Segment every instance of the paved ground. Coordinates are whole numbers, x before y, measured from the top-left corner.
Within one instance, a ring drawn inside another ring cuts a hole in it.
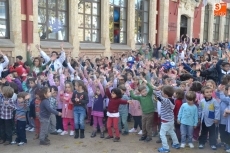
[[[150,143],[141,142],[138,140],[140,136],[134,134],[130,134],[127,136],[121,136],[121,141],[116,143],[111,140],[106,140],[99,138],[99,133],[96,138],[90,138],[91,133],[91,128],[87,124],[86,135],[86,139],[75,139],[67,135],[65,136],[48,136],[51,141],[51,146],[40,146],[38,140],[33,140],[33,133],[27,131],[28,144],[19,147],[15,145],[6,146],[0,145],[0,153],[157,153],[157,149],[161,145],[154,142],[158,139],[153,137],[153,141],[149,142]],[[197,149],[197,145],[195,142],[195,149],[186,148],[177,150],[171,148],[171,153],[222,153],[226,152],[222,149],[218,149],[217,151],[212,151],[207,145],[206,149],[202,150]]]

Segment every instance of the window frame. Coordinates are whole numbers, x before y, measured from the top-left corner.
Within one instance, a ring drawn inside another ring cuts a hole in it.
[[[125,39],[125,43],[120,43],[120,39],[119,38],[119,43],[115,43],[114,40],[114,33],[113,36],[113,42],[111,42],[111,39],[110,42],[110,44],[117,44],[126,45],[128,41],[127,35],[128,33],[128,29],[127,31],[128,27],[127,25],[128,21],[127,22],[128,18],[128,13],[127,15],[128,11],[128,4],[129,0],[124,0],[126,1],[125,4],[127,5],[123,6],[122,5],[124,4],[121,4],[121,0],[119,0],[119,5],[116,5],[114,2],[115,0],[109,0],[109,8],[110,10],[112,6],[114,11],[114,7],[118,7],[121,9],[119,10],[124,9],[126,10],[125,13],[126,14],[125,19],[121,19],[121,17],[119,23],[121,26],[122,21],[125,21],[126,25],[126,29],[125,31],[120,31],[121,34],[121,32],[126,35],[125,36],[125,37],[122,38]],[[109,29],[109,36],[111,32],[111,31],[110,30],[112,29]],[[112,28],[113,31],[112,32],[114,32],[114,25]],[[111,14],[109,14],[110,19],[111,18]],[[120,13],[121,15],[121,10]],[[114,19],[113,22],[114,24]],[[111,2],[112,1],[112,5]],[[110,35],[109,38],[110,39]]]
[[[46,1],[46,7],[42,7],[38,5],[38,10],[40,9],[44,9],[46,12],[46,16],[45,14],[46,20],[46,22],[44,23],[39,23],[38,21],[38,26],[40,26],[41,25],[46,27],[45,29],[46,31],[47,39],[41,39],[39,35],[40,41],[50,41],[54,42],[52,41],[59,42],[68,42],[69,40],[69,1],[67,0],[65,0],[66,10],[60,10],[58,7],[59,0],[55,0],[56,4],[55,3],[55,7],[54,9],[50,8],[49,9],[48,0],[44,0]],[[55,18],[58,18],[58,12],[62,12],[66,13],[66,17],[65,19],[66,25],[63,25],[64,28],[66,28],[66,40],[58,40],[58,33],[54,34],[56,35],[56,39],[49,39],[48,26],[49,28],[48,24],[49,25],[48,21],[49,17],[49,12],[50,10],[55,12]],[[39,13],[38,16],[39,18]]]
[[[10,39],[10,24],[9,9],[9,1],[7,0],[0,0],[0,2],[4,2],[5,4],[5,11],[6,9],[5,14],[6,14],[5,19],[0,18],[0,21],[5,21],[6,25],[5,23],[6,28],[5,33],[5,37],[1,37],[0,35],[0,39]]]
[[[207,5],[205,7],[204,20],[204,24],[203,37],[203,41],[209,42],[208,41],[209,33],[208,32],[209,18],[210,12],[209,11],[209,7],[211,6]]]
[[[141,12],[142,14],[147,12],[148,14],[147,18],[148,18],[147,22],[146,23],[143,18],[143,21],[142,19],[141,26],[145,26],[143,25],[147,24],[147,33],[143,32],[139,33],[138,32],[134,34],[136,35],[141,34],[141,36],[142,36],[146,35],[147,37],[145,38],[147,38],[146,42],[139,43],[137,40],[138,40],[136,36],[135,43],[136,45],[140,45],[144,43],[148,43],[149,37],[149,21],[150,13],[149,15],[150,11],[150,0],[140,0],[144,2],[146,2],[144,1],[148,2],[148,9],[146,12],[144,7],[143,6],[143,10],[138,9],[137,10],[135,6],[135,28],[137,28],[137,26],[136,26],[138,22],[136,14],[136,10],[138,14],[139,13]],[[136,6],[136,2],[135,0],[135,4]],[[142,39],[143,41],[143,38]]]
[[[214,24],[213,22],[214,25],[213,38],[214,43],[215,41],[219,41],[219,31],[220,33],[219,29],[220,21],[220,16],[214,16]]]
[[[81,43],[101,43],[101,12],[102,14],[101,5],[101,0],[94,1],[92,0],[86,0],[82,1],[79,5],[83,4],[83,13],[82,13],[78,11],[78,14],[83,16],[83,27],[78,26],[78,31],[79,29],[83,30],[83,41],[78,41]],[[92,5],[93,3],[97,3],[97,6],[99,6],[99,14],[95,15],[94,13],[93,15],[93,9]],[[90,16],[91,21],[90,28],[86,27],[85,26],[85,18],[86,14],[88,16]],[[85,3],[91,3],[91,13],[89,14],[85,12]],[[92,40],[93,36],[92,34],[95,29],[98,33],[98,40],[97,42],[93,42]],[[91,40],[91,41],[87,41],[85,40],[85,36],[86,30],[90,30],[91,32],[91,36],[90,34]],[[99,28],[93,28],[92,24],[93,18],[94,17],[96,17],[100,20],[97,22],[98,26],[97,27]]]
[[[225,21],[224,30],[224,39],[222,40],[225,40],[227,38],[229,41],[229,32],[230,18],[230,11],[228,8],[227,13],[225,17]]]

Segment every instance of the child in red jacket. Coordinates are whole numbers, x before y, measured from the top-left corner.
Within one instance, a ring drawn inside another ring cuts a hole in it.
[[[114,142],[118,142],[120,139],[120,135],[118,125],[119,117],[119,113],[118,109],[120,104],[127,104],[131,102],[130,100],[122,100],[122,93],[120,89],[116,88],[112,89],[110,93],[109,87],[111,86],[111,83],[108,83],[106,90],[106,95],[109,99],[109,102],[107,112],[108,120],[107,118],[107,122],[108,136],[104,139],[109,139],[113,138],[112,125],[114,129],[116,137],[114,138]]]
[[[184,98],[184,91],[181,89],[177,89],[174,94],[175,100],[174,116],[175,124],[175,131],[179,142],[181,141],[180,126],[180,124],[177,124],[177,118],[180,108],[183,103],[182,101]]]

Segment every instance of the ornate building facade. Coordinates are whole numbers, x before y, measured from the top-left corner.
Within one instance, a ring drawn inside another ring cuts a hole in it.
[[[207,4],[204,8],[201,0],[0,0],[0,49],[6,53],[10,57],[12,62],[17,55],[21,55],[25,58],[26,48],[27,44],[31,44],[35,57],[38,53],[34,46],[39,43],[43,50],[47,51],[49,47],[54,50],[58,50],[60,43],[64,42],[64,49],[72,51],[73,58],[80,54],[84,54],[90,57],[101,56],[108,56],[114,53],[120,53],[129,50],[139,48],[142,43],[160,44],[167,45],[168,43],[172,44],[179,39],[182,34],[187,34],[192,38],[199,38],[201,42],[206,41],[222,41],[229,38],[230,6],[228,3],[228,12],[226,16],[220,17],[215,17],[213,13],[214,9],[214,3],[223,2],[220,0],[207,0]]]

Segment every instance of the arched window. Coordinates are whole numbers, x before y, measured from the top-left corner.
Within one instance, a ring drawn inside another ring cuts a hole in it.
[[[101,3],[101,0],[85,0],[80,2],[78,7],[79,19],[79,26],[78,31],[79,29],[79,40],[82,42],[94,42],[99,43],[100,41],[100,28],[101,30],[100,23],[100,17],[101,11],[100,7]]]
[[[119,43],[126,44],[127,42],[127,0],[110,0],[110,21],[109,25],[110,33],[110,42],[113,43]]]
[[[0,38],[2,39],[6,38],[4,39],[8,39],[10,38],[9,35],[10,28],[9,23],[9,5],[8,0],[0,0]]]
[[[225,22],[224,35],[224,40],[227,39],[229,40],[229,28],[230,22],[229,24],[230,20],[230,10],[227,10],[227,13],[225,17]]]
[[[208,41],[208,35],[209,37],[208,33],[209,21],[209,5],[206,5],[205,8],[204,23],[203,39],[203,41]]]
[[[68,0],[38,0],[38,19],[39,35],[41,40],[63,41],[68,41]]]
[[[214,19],[213,35],[213,41],[219,41],[219,30],[220,26],[219,28],[220,24],[220,16],[215,16]]]
[[[149,38],[148,39],[149,35],[149,0],[135,0],[135,38],[136,44],[147,43]]]

